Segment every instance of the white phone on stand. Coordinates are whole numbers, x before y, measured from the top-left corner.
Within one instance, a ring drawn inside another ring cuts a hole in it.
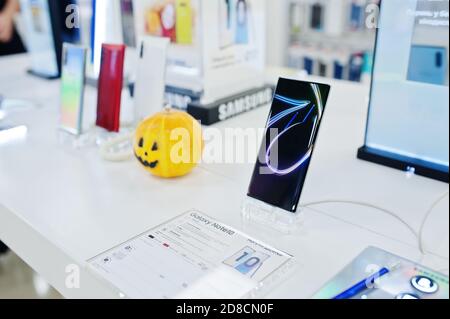
[[[134,88],[135,114],[135,120],[140,121],[163,109],[164,103],[165,82],[167,58],[167,52],[170,41],[168,38],[146,36],[139,42],[138,51],[138,57],[136,77]]]

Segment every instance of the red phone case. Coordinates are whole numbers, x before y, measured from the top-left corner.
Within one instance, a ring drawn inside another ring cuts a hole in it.
[[[119,45],[103,44],[102,46],[101,65],[98,86],[97,118],[96,125],[105,129],[111,132],[118,132],[120,128],[120,117],[121,97],[123,86],[123,73],[125,53],[125,45]]]

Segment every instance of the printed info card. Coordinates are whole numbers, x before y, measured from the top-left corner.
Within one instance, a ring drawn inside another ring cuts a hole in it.
[[[115,287],[128,298],[138,298],[225,299],[240,298],[246,296],[268,278],[292,261],[292,256],[262,243],[197,211],[191,211],[166,223],[144,233],[88,261],[90,268]]]

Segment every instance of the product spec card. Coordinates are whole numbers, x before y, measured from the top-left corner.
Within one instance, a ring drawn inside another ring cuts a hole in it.
[[[262,243],[197,211],[190,211],[93,258],[88,262],[91,269],[114,286],[128,298],[146,298],[227,299],[244,297],[268,278],[288,264],[292,260],[292,256]]]

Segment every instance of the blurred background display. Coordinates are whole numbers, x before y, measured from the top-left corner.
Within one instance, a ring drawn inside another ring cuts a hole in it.
[[[386,157],[410,163],[412,168],[416,164],[446,174],[448,179],[449,155],[449,105],[448,82],[449,36],[448,19],[449,1],[416,0],[385,0],[381,7],[381,15],[377,42],[367,134],[366,146]]]

